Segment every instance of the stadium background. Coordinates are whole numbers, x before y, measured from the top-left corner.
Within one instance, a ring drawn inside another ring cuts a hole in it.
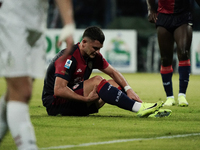
[[[96,25],[104,29],[130,30],[131,29],[137,31],[137,46],[136,50],[137,58],[137,72],[159,72],[160,63],[159,58],[160,58],[159,53],[156,36],[156,30],[154,24],[149,23],[147,19],[147,9],[146,0],[135,0],[137,1],[129,0],[100,0],[102,1],[96,0],[73,0],[74,14],[76,25],[76,29],[84,29],[89,26]],[[62,22],[59,15],[59,11],[57,9],[53,0],[49,0],[49,4],[50,6],[48,12],[47,28],[50,30],[53,29],[58,29],[62,27]],[[195,1],[196,0],[191,0],[194,26],[193,27],[194,33],[200,31],[200,10],[198,6]],[[199,41],[195,42],[195,53],[190,55],[193,56],[192,63],[196,65],[192,67],[193,73],[200,74],[200,51],[197,47]],[[173,64],[174,72],[177,72],[177,65],[176,46],[174,49],[174,60]],[[195,68],[198,71],[194,71]],[[199,37],[200,35],[196,36]]]
[[[41,98],[41,93],[43,85],[43,80],[36,80],[34,84],[33,95],[30,105],[31,120],[34,126],[36,134],[39,149],[66,149],[91,150],[113,149],[114,150],[128,150],[132,149],[139,150],[143,149],[154,150],[158,149],[167,150],[176,150],[189,149],[198,150],[200,146],[200,139],[199,134],[200,128],[199,124],[200,120],[199,115],[200,112],[199,107],[200,103],[199,98],[200,75],[191,75],[191,78],[187,94],[190,103],[190,107],[182,108],[175,106],[170,108],[173,112],[172,116],[168,118],[153,119],[149,118],[137,118],[130,112],[125,111],[109,105],[105,105],[98,114],[92,115],[88,117],[73,117],[69,116],[65,117],[60,116],[52,117],[47,115],[45,109],[42,105]],[[146,0],[74,0],[75,18],[77,29],[83,29],[88,26],[93,25],[97,25],[105,29],[132,29],[137,31],[137,60],[141,60],[137,63],[138,72],[158,72],[158,63],[150,62],[150,66],[147,66],[150,55],[148,49],[155,51],[155,27],[147,21]],[[165,96],[160,78],[160,74],[156,73],[137,73],[133,74],[124,74],[126,78],[134,88],[141,98],[148,102],[161,101],[165,101]],[[54,29],[62,27],[62,25],[59,19],[58,12],[55,7],[51,2],[51,8],[49,9],[48,22],[48,28]],[[194,21],[194,32],[200,32],[200,9],[194,3],[193,7]],[[14,150],[16,147],[9,133],[5,138],[0,148],[3,150]],[[174,74],[173,79],[174,93],[178,94],[178,74]],[[0,77],[0,86],[1,84],[0,96],[4,93],[6,88],[6,84],[4,79]],[[108,143],[115,140],[120,142],[111,144],[102,144],[103,142]],[[125,142],[121,143],[120,140],[124,141],[124,139],[131,142]],[[154,68],[152,64],[156,64]],[[94,142],[97,145],[92,145]],[[87,146],[87,143],[91,144]],[[102,77],[107,78],[107,76]],[[197,38],[192,39],[196,40]]]

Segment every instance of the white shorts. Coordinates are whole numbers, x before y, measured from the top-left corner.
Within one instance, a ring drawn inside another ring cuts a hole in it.
[[[0,76],[7,77],[18,77],[29,76],[35,78],[43,78],[45,73],[46,67],[45,62],[46,40],[44,34],[42,34],[39,38],[39,34],[33,34],[35,32],[31,32],[32,34],[34,36],[30,36],[30,33],[25,27],[21,26],[7,24],[4,22],[5,23],[0,23],[0,34],[1,32],[0,41]],[[27,40],[28,35],[29,36],[35,38],[36,43],[32,42],[31,45]]]

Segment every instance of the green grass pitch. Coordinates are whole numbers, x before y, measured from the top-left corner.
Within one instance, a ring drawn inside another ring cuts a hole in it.
[[[164,107],[172,110],[172,115],[168,118],[137,118],[135,113],[123,110],[117,107],[106,104],[104,107],[99,110],[99,113],[84,117],[71,117],[55,116],[57,117],[48,116],[45,109],[42,104],[41,97],[43,84],[43,80],[37,79],[34,84],[33,93],[30,105],[30,115],[35,131],[39,149],[55,149],[86,150],[134,150],[170,150],[196,150],[200,148],[200,75],[191,75],[187,93],[187,99],[189,103],[189,107],[178,107],[177,105],[170,107]],[[144,102],[150,102],[165,101],[166,99],[163,87],[162,86],[161,77],[159,73],[136,73],[134,74],[123,74],[131,86]],[[15,150],[16,147],[10,134],[9,131],[0,145],[0,150]],[[179,78],[178,74],[173,74],[173,83],[174,95],[176,99],[178,94]],[[0,97],[5,91],[5,82],[3,78],[0,78]],[[100,75],[109,80],[109,77],[99,73],[96,73],[91,76]]]

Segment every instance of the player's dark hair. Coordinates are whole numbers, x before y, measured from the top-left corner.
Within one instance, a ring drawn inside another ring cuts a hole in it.
[[[105,38],[104,34],[100,28],[95,26],[93,26],[86,28],[86,29],[83,34],[82,38],[87,37],[91,39],[92,40],[96,40],[100,42],[102,45],[103,43],[105,39]]]

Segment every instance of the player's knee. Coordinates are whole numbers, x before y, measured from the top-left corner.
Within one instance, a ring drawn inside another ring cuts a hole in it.
[[[32,95],[32,87],[30,86],[22,86],[24,87],[20,87],[18,90],[19,95],[20,94],[22,99],[24,102],[28,102],[30,99]]]
[[[178,56],[179,60],[186,60],[190,58],[190,52],[187,50],[182,50],[178,52]]]
[[[27,88],[26,91],[25,89],[23,93],[22,93],[25,101],[27,102],[31,99],[32,93],[32,89],[31,88]]]
[[[172,65],[172,59],[171,58],[163,57],[161,59],[161,65],[164,66],[168,66]]]
[[[94,76],[93,79],[93,83],[97,84],[95,85],[99,85],[99,84],[104,78],[98,75],[96,76]]]
[[[12,99],[18,100],[24,102],[28,102],[30,100],[32,93],[32,87],[22,86],[15,87],[11,86],[8,90],[9,98]]]

